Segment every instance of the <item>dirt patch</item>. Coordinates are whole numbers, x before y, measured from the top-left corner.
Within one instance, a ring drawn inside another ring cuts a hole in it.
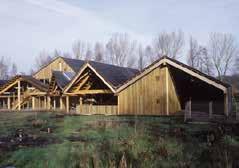
[[[50,118],[55,119],[60,119],[65,117],[67,115],[63,114],[57,114],[53,116],[50,116]]]
[[[90,128],[97,128],[101,127],[102,129],[102,127],[107,128],[114,128],[119,127],[125,125],[130,126],[128,127],[132,127],[134,126],[136,122],[133,120],[98,120],[100,121],[95,121],[89,122],[85,125],[88,126]]]
[[[14,134],[8,136],[2,137],[0,137],[0,150],[3,151],[13,151],[19,149],[17,148],[26,147],[41,147],[45,146],[49,144],[59,143],[59,140],[56,139],[52,137],[42,137],[35,134],[31,134],[27,133],[22,129],[17,129]]]
[[[96,139],[90,138],[88,138],[80,136],[71,136],[66,138],[68,139],[68,140],[72,142],[91,142],[95,140]]]

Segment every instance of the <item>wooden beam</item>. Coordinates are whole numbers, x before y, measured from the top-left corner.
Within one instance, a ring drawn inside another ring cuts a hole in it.
[[[8,99],[8,103],[7,101],[8,106],[8,110],[12,109],[11,108],[11,101],[10,97],[6,98]]]
[[[78,83],[79,82],[84,78],[89,75],[89,72],[86,72],[86,73],[79,77],[79,79],[77,79],[75,83]]]
[[[64,97],[60,96],[60,110],[63,110],[63,98]]]
[[[166,84],[165,82],[166,86],[166,114],[169,115],[169,83],[168,79],[169,81],[168,77],[169,79],[169,74],[168,67],[166,67],[165,73],[166,73],[165,77],[166,79],[165,80]]]
[[[6,91],[10,88],[18,83],[18,80],[17,80],[11,84],[2,90],[1,89],[0,94],[4,93]]]
[[[83,107],[83,98],[81,96],[79,100],[80,102],[80,115],[82,113]]]
[[[35,98],[36,97],[32,96],[32,110],[36,109],[35,108]]]
[[[102,90],[98,89],[100,90],[81,90],[77,92],[71,93],[66,93],[66,95],[75,95],[80,94],[78,95],[92,94],[110,94],[114,93],[110,90]]]
[[[44,96],[44,108],[47,109],[47,96]]]
[[[224,114],[228,117],[229,116],[228,103],[229,103],[228,100],[228,95],[226,94],[224,94]]]
[[[69,96],[66,96],[66,111],[68,115],[70,109],[69,108]]]
[[[18,109],[20,112],[21,108],[21,82],[19,79],[18,84]]]
[[[38,96],[39,95],[43,96],[47,94],[46,92],[35,92],[28,94],[33,96],[34,95]]]
[[[212,118],[213,112],[213,102],[211,100],[209,103],[209,118]]]
[[[73,91],[74,92],[78,91],[78,89],[79,91],[81,87],[86,83],[89,78],[89,76],[88,76],[84,78]]]
[[[51,97],[49,95],[47,98],[48,110],[52,109],[51,108]]]
[[[53,109],[56,110],[56,97],[53,97]]]

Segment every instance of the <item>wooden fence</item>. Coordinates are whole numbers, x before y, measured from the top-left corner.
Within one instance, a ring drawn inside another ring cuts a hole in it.
[[[76,114],[89,115],[101,114],[102,115],[117,115],[118,108],[117,105],[82,105],[82,107],[80,107],[80,105],[76,107]]]

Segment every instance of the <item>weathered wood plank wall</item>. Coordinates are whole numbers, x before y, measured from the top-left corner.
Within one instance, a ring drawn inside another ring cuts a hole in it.
[[[118,115],[131,115],[135,114],[140,115],[163,115],[172,114],[181,110],[179,99],[176,93],[176,90],[171,76],[167,67],[158,67],[128,87],[124,90],[119,93],[118,98]],[[167,109],[167,101],[168,103],[168,112]],[[168,85],[168,90],[166,86],[166,85]],[[168,82],[165,81],[168,80]]]
[[[65,62],[62,58],[59,58],[57,59],[51,63],[47,65],[48,66],[42,68],[40,71],[33,75],[37,79],[51,79],[52,74],[52,70],[59,71],[66,71],[73,72],[72,68],[68,65]]]
[[[79,104],[76,108],[76,114],[89,115],[99,114],[104,115],[117,115],[117,109],[118,111],[117,105],[82,105],[82,107],[81,109]]]

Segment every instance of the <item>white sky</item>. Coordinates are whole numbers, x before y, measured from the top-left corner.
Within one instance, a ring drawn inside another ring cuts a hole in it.
[[[108,0],[0,0],[0,56],[8,56],[12,61],[19,62],[18,67],[20,71],[27,71],[33,66],[35,57],[43,50],[52,51],[59,49],[65,51],[71,51],[71,46],[74,41],[81,40],[92,42],[99,41],[106,41],[112,33],[117,32],[128,33],[132,39],[136,39],[144,43],[150,43],[153,37],[161,31],[172,31],[180,29],[184,31],[187,36],[192,35],[197,38],[204,44],[207,40],[209,32],[228,32],[234,34],[239,38],[239,1],[237,0],[148,0],[122,0],[118,1]]]

